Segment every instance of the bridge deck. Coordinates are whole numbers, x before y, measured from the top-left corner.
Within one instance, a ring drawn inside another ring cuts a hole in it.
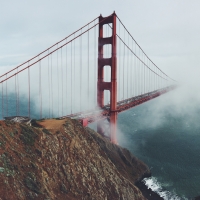
[[[170,86],[172,87],[167,87],[163,89],[159,90],[158,90],[134,97],[124,100],[117,102],[117,108],[116,112],[120,113],[121,112],[125,111],[131,108],[141,104],[157,97],[171,90],[175,89],[175,86]],[[75,119],[76,119],[82,122],[86,118],[88,123],[92,123],[96,121],[104,119],[110,116],[110,105],[108,104],[101,109],[99,108],[96,110],[89,111],[85,112],[81,112],[65,116],[62,118],[69,117]]]

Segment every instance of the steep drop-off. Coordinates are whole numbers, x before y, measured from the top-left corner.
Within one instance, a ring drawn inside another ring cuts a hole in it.
[[[5,200],[41,199],[52,200],[56,199],[60,200],[65,199],[93,199],[97,200],[112,199],[122,199],[141,200],[145,199],[139,189],[134,185],[136,181],[145,175],[150,174],[149,168],[135,157],[127,150],[111,143],[89,128],[84,128],[77,120],[65,119],[63,120],[49,120],[39,121],[40,126],[36,127],[31,126],[24,123],[18,123],[10,121],[0,121],[0,199]]]

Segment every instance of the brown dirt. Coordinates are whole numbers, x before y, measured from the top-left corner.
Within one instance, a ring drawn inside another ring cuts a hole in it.
[[[53,131],[58,130],[63,126],[61,125],[64,125],[66,121],[66,119],[59,120],[53,119],[45,119],[47,120],[38,121],[36,122],[44,128],[48,130],[55,130]]]

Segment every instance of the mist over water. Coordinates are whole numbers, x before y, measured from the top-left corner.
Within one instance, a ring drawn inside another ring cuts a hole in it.
[[[190,199],[200,195],[200,124],[200,115],[199,96],[188,87],[181,87],[160,97],[138,106],[123,113],[119,114],[118,119],[119,132],[118,135],[120,145],[127,148],[136,156],[147,164],[150,168],[153,176],[162,188],[162,190],[170,193],[166,199],[184,199],[184,197]]]

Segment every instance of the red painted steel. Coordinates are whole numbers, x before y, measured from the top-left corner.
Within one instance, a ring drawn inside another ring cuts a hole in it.
[[[117,116],[117,68],[116,47],[116,16],[115,11],[111,16],[104,18],[100,15],[99,18],[99,30],[98,51],[98,73],[97,94],[97,102],[99,107],[102,108],[104,107],[104,90],[109,90],[110,92],[110,115],[109,113],[110,119],[110,132],[111,142],[116,144],[117,142],[116,136]],[[103,25],[108,24],[112,22],[112,36],[110,37],[104,38],[103,35]],[[108,64],[111,68],[111,82],[104,82],[104,66]],[[108,44],[111,44],[112,47],[111,58],[104,58],[103,46]],[[102,122],[98,122],[97,126],[97,130],[100,134],[104,135]]]
[[[89,119],[85,118],[81,120],[81,124],[85,127],[88,126],[88,120]]]

